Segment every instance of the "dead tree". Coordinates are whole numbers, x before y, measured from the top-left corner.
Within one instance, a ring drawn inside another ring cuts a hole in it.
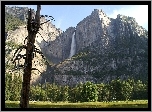
[[[22,85],[21,96],[20,107],[23,108],[28,108],[29,106],[29,100],[30,84],[31,74],[32,66],[32,62],[33,56],[34,46],[36,35],[40,27],[40,14],[41,6],[39,5],[37,5],[37,9],[36,13],[35,18],[32,18],[32,13],[31,8],[28,12],[28,17],[27,28],[28,32],[27,43],[26,50],[25,63],[24,68],[23,81]]]
[[[15,58],[11,60],[15,63],[15,69],[12,71],[17,70],[24,69],[23,78],[21,94],[20,104],[20,108],[28,108],[29,106],[29,97],[30,87],[31,71],[34,70],[38,70],[40,72],[38,69],[34,68],[32,68],[32,61],[33,59],[36,55],[36,53],[40,54],[42,57],[43,58],[44,58],[43,54],[39,49],[38,50],[34,44],[35,42],[36,34],[39,33],[41,35],[38,31],[39,31],[39,27],[40,28],[43,30],[40,26],[44,24],[45,23],[49,22],[50,20],[47,20],[46,22],[42,23],[40,23],[40,18],[44,16],[42,15],[40,15],[41,6],[39,5],[37,5],[37,9],[35,17],[34,17],[33,13],[31,9],[28,12],[28,17],[27,26],[28,36],[25,38],[24,43],[25,44],[25,40],[27,40],[27,44],[19,47],[15,52],[13,57]],[[24,59],[25,61],[24,65],[19,64],[19,60],[21,59]],[[26,54],[22,55],[23,54],[18,54],[24,49],[26,49]],[[53,18],[51,20],[53,20],[55,19],[51,16],[48,16]],[[43,39],[43,40],[45,39],[41,36]],[[18,63],[15,62],[17,61]],[[45,16],[46,18],[46,15]]]

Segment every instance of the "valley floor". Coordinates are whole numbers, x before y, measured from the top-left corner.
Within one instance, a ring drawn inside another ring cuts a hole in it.
[[[60,102],[54,103],[43,101],[30,101],[30,106],[28,107],[33,108],[148,108],[148,100],[135,100],[131,101],[121,101],[105,102],[90,102],[76,103]],[[19,101],[5,101],[5,107],[8,108],[19,108]]]

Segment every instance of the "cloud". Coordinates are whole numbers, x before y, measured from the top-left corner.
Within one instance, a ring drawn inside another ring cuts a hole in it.
[[[61,18],[56,21],[56,26],[57,28],[61,28],[61,26],[63,19],[61,19]]]
[[[116,9],[112,11],[112,13],[108,15],[107,13],[107,15],[112,18],[116,18],[118,14],[121,14],[127,16],[134,17],[139,25],[140,25],[146,28],[147,30],[148,28],[148,5],[135,5],[133,6],[126,6],[119,9]]]

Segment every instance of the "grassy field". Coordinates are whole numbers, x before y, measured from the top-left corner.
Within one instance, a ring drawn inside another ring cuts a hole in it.
[[[148,100],[136,100],[134,101],[126,101],[110,102],[92,102],[76,103],[60,102],[55,103],[47,102],[40,101],[36,102],[31,102],[30,100],[30,104],[29,107],[32,108],[148,108]],[[19,101],[5,101],[5,107],[8,108],[19,108]]]

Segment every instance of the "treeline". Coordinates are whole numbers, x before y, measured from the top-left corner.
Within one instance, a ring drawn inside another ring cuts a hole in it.
[[[11,30],[15,30],[18,26],[25,25],[26,23],[18,18],[11,15],[5,12],[5,32],[7,32]]]
[[[122,81],[119,79],[111,81],[109,84],[95,84],[91,82],[87,82],[83,84],[81,83],[77,85],[74,87],[65,86],[61,86],[54,84],[44,83],[46,84],[39,84],[35,86],[31,86],[30,95],[30,101],[46,101],[57,102],[61,101],[76,102],[89,102],[100,101],[98,102],[107,101],[112,101],[131,100],[141,100],[148,99],[148,83],[141,83],[143,82],[139,80],[137,81],[132,80],[134,79],[130,79],[123,81]],[[15,101],[19,101],[20,99],[21,84],[22,82],[21,77],[16,76],[12,77],[11,75],[7,74],[6,73],[5,84],[5,100]]]

